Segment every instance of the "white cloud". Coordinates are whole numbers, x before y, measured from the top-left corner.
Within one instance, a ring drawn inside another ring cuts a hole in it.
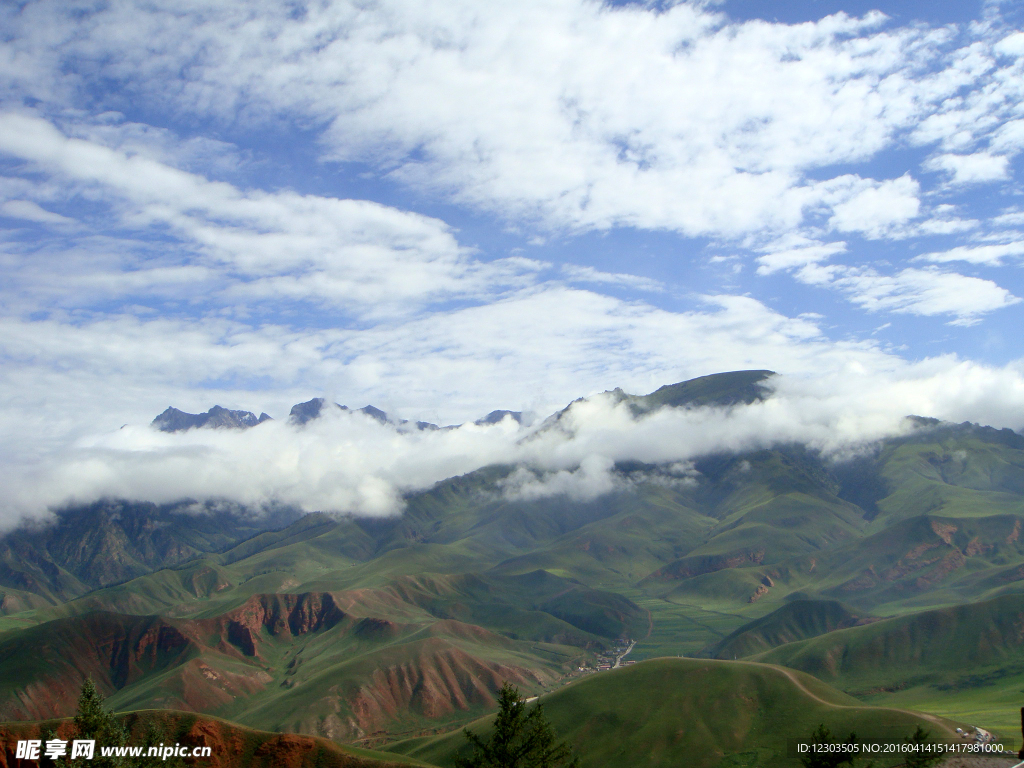
[[[1024,32],[1014,32],[1001,39],[994,47],[996,51],[1004,55],[1017,57],[1024,55]]]
[[[611,273],[584,266],[570,264],[562,266],[562,271],[570,281],[575,282],[628,286],[637,289],[650,292],[656,292],[664,290],[664,286],[655,280],[625,273]]]
[[[820,243],[801,236],[791,236],[769,247],[767,254],[759,257],[758,273],[764,275],[783,270],[790,271],[801,283],[833,289],[844,293],[851,302],[870,312],[882,311],[923,316],[952,315],[955,326],[976,324],[980,315],[1010,306],[1022,301],[1008,290],[989,280],[943,271],[935,267],[923,269],[907,268],[893,274],[881,274],[876,268],[822,263],[833,256],[846,251],[845,243]],[[939,263],[962,261],[979,264],[998,265],[1002,257],[1024,252],[1022,244],[1012,244],[960,247],[948,251],[925,254],[913,259]]]
[[[950,29],[894,28],[877,12],[858,19],[841,13],[806,24],[736,23],[700,4],[680,3],[659,11],[636,4],[615,7],[576,0],[529,0],[510,6],[460,2],[325,3],[306,7],[300,15],[278,4],[222,3],[212,6],[125,2],[82,13],[42,0],[7,18],[13,33],[3,46],[10,93],[50,101],[84,100],[84,84],[103,77],[139,103],[230,122],[273,126],[280,120],[327,128],[322,135],[324,155],[340,160],[367,160],[395,178],[507,216],[573,229],[624,225],[725,236],[795,227],[827,191],[807,179],[806,170],[867,159],[915,128],[918,142],[957,142],[959,133],[991,130],[1015,94],[1016,63],[992,58],[993,45],[1004,53],[1013,49],[1012,37],[999,41],[979,26],[978,38],[952,49]],[[867,210],[885,193],[877,190],[837,214],[836,225],[874,235],[885,230]],[[898,216],[913,216],[909,197],[902,195]]]
[[[89,187],[95,196],[109,204],[121,225],[144,232],[151,228],[168,228],[184,241],[193,260],[206,269],[207,286],[224,290],[222,301],[281,299],[316,301],[340,306],[355,314],[381,315],[408,312],[431,301],[484,296],[529,282],[529,275],[541,265],[519,257],[483,263],[461,249],[445,222],[367,201],[344,200],[285,192],[247,191],[172,167],[151,158],[64,135],[51,124],[34,116],[0,112],[0,152],[27,161],[58,178]],[[124,289],[147,282],[147,276],[128,273],[85,280]],[[17,208],[24,213],[32,203]]]
[[[23,200],[9,200],[0,204],[0,216],[2,216],[49,224],[70,224],[75,223],[73,219],[46,210],[34,202]]]
[[[957,261],[995,266],[1001,265],[1004,257],[1024,255],[1024,242],[1015,242],[1002,244],[971,246],[960,246],[946,251],[923,254],[915,259],[937,263],[945,263]]]
[[[1006,122],[995,131],[989,143],[992,150],[1009,154],[1015,154],[1024,148],[1024,120],[1019,119]]]
[[[893,275],[882,275],[872,270],[848,270],[834,281],[834,286],[848,293],[850,300],[869,311],[885,311],[926,316],[949,314],[957,318],[950,324],[967,325],[975,323],[979,315],[1018,303],[1022,300],[990,280],[931,269],[917,269],[909,268]]]
[[[927,236],[934,235],[953,235],[978,229],[980,222],[976,219],[966,219],[955,216],[939,214],[917,222],[912,228],[911,234]]]
[[[1024,211],[1016,211],[1010,210],[992,219],[992,223],[997,226],[1008,227],[1019,226],[1024,225]]]
[[[617,485],[612,473],[614,462],[605,456],[591,454],[583,458],[578,467],[571,469],[557,469],[550,472],[536,471],[520,466],[499,484],[507,498],[530,501],[542,498],[561,495],[579,501],[591,501],[615,489]]]
[[[768,275],[781,270],[792,270],[818,264],[836,254],[846,252],[846,242],[823,243],[809,240],[805,238],[791,238],[773,245],[766,254],[758,257],[759,266],[756,272],[760,275]]]
[[[884,236],[895,226],[903,224],[918,215],[920,207],[919,195],[920,185],[907,174],[899,178],[880,182],[872,180],[856,179],[849,189],[848,198],[832,205],[833,213],[829,225],[842,232],[860,232],[870,239]]]
[[[954,184],[962,184],[986,182],[1007,178],[1008,174],[1009,162],[1006,156],[996,155],[986,152],[978,152],[971,154],[962,155],[956,154],[942,154],[930,159],[925,165],[926,169],[946,172],[950,177],[950,182]]]

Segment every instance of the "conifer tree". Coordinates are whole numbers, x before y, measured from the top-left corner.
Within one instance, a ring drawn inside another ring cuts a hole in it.
[[[801,757],[800,760],[804,768],[837,768],[841,765],[848,765],[852,768],[856,756],[854,752],[844,749],[833,751],[813,751]],[[832,736],[831,731],[822,723],[815,729],[808,742],[813,745],[831,745],[836,743]],[[845,743],[852,744],[857,741],[855,734],[851,733]]]
[[[456,757],[457,768],[580,768],[579,758],[574,756],[568,744],[564,742],[557,743],[554,731],[544,715],[540,704],[528,710],[517,688],[506,682],[499,691],[499,710],[495,721],[494,732],[489,739],[485,740],[468,730],[464,730],[465,737],[473,747],[473,755],[468,758]]]
[[[100,746],[120,747],[127,743],[127,733],[114,714],[103,708],[104,698],[97,689],[91,677],[87,677],[83,685],[78,702],[77,712],[74,720],[76,739],[92,739],[96,741],[95,755],[91,765],[95,768],[112,768],[122,765],[124,761],[120,758],[112,757],[103,757],[100,752]]]

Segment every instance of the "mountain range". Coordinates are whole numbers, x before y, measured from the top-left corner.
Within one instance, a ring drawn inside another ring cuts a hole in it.
[[[462,747],[460,727],[485,729],[501,682],[512,681],[527,695],[539,695],[558,730],[573,742],[587,765],[788,765],[784,740],[806,734],[819,723],[892,736],[920,724],[945,740],[975,724],[1014,738],[1024,677],[1024,437],[1010,430],[916,418],[911,429],[841,462],[792,441],[753,451],[700,456],[682,478],[674,465],[619,461],[613,490],[588,500],[555,494],[533,500],[501,493],[516,466],[491,465],[408,495],[400,517],[367,518],[273,509],[262,514],[214,500],[185,500],[168,506],[114,499],[56,511],[52,523],[13,530],[0,539],[0,710],[5,721],[36,721],[72,715],[79,685],[89,675],[118,711],[162,710],[230,720],[244,728],[309,735],[447,766]],[[663,408],[743,408],[771,397],[771,371],[739,371],[669,385],[643,396],[606,392],[640,417]],[[165,411],[154,428],[259,428],[252,413],[215,408],[199,416]],[[298,426],[320,416],[324,399],[293,406],[289,418]],[[362,412],[396,428],[411,427],[369,407]],[[567,410],[551,415],[539,429],[557,428]],[[498,410],[480,421],[522,417]]]
[[[198,414],[187,413],[170,406],[151,421],[151,427],[164,432],[181,432],[195,428],[248,430],[273,418],[263,411],[258,418],[251,411],[231,410],[215,405],[206,412]],[[289,423],[300,426],[321,417],[326,403],[325,398],[315,398],[292,406],[288,418]],[[432,423],[421,421],[412,422],[403,419],[393,420],[386,412],[370,405],[352,411],[370,417],[382,424],[388,424],[400,427],[411,426],[419,430],[451,429],[455,426],[440,427]],[[498,423],[507,416],[518,423],[522,421],[522,412],[506,410],[495,410],[473,423],[481,425]],[[335,403],[334,407],[342,411],[349,411],[349,407]]]

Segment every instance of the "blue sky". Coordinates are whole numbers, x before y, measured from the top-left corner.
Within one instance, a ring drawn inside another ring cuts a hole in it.
[[[403,416],[451,424],[503,407],[546,412],[578,396],[620,386],[636,392],[723,369],[770,368],[822,388],[859,377],[878,396],[922,378],[958,395],[947,402],[920,396],[915,412],[1024,426],[1022,363],[1024,224],[1024,43],[1022,3],[825,1],[619,4],[558,0],[497,4],[449,2],[38,2],[5,3],[0,15],[0,208],[2,287],[0,458],[10,466],[52,455],[126,424],[143,424],[169,404],[195,411],[217,404],[283,416],[292,403],[322,394],[356,407],[370,402]]]

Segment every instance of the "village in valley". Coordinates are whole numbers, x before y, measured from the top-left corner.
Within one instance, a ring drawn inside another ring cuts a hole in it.
[[[625,658],[635,647],[636,641],[632,639],[620,639],[612,650],[602,652],[596,656],[596,666],[583,665],[578,668],[578,672],[587,673],[606,671],[620,667],[636,664],[635,660],[625,660]]]

